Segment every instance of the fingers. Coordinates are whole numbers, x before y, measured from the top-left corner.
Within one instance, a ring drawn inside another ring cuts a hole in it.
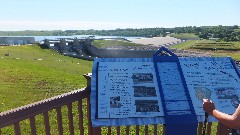
[[[211,100],[207,99],[203,99],[203,104],[206,103],[215,103]]]
[[[203,99],[203,102],[211,102],[211,100],[207,99]]]

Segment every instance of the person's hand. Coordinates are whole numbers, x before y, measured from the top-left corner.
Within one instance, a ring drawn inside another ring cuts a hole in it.
[[[203,110],[207,112],[208,114],[212,115],[213,114],[213,110],[217,109],[215,108],[215,104],[210,100],[206,99],[203,99]]]

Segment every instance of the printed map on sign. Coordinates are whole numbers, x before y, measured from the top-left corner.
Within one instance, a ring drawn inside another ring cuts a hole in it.
[[[188,88],[192,101],[194,105],[195,111],[197,115],[204,115],[204,112],[202,108],[202,99],[205,98],[210,99],[215,102],[216,108],[223,112],[228,114],[232,114],[238,106],[240,102],[240,80],[229,58],[220,58],[202,59],[186,58],[184,59],[180,59],[181,66],[183,71],[184,75]]]
[[[100,62],[98,68],[98,74],[101,78],[98,81],[98,90],[97,94],[98,96],[98,100],[97,104],[98,108],[97,112],[98,118],[117,118],[138,117],[148,117],[163,116],[162,106],[159,91],[158,85],[155,73],[154,66],[152,62],[136,62],[132,63],[126,62]]]

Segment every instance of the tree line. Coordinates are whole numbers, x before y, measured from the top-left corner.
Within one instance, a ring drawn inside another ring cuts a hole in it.
[[[190,26],[183,27],[167,28],[160,27],[152,28],[129,28],[125,29],[105,30],[96,30],[92,29],[88,30],[69,30],[61,31],[63,30],[43,31],[33,31],[29,30],[25,31],[0,31],[0,36],[62,36],[83,35],[89,35],[110,36],[117,36],[138,37],[150,37],[165,36],[174,34],[189,33],[193,34],[202,39],[207,39],[214,38],[219,40],[220,41],[240,41],[240,29],[238,25],[230,26],[224,26],[221,25],[217,26],[200,26],[202,27]]]

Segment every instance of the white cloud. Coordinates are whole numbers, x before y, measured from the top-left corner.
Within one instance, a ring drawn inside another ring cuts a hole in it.
[[[14,20],[6,21],[2,20],[4,21],[0,21],[0,31],[4,31],[25,30],[80,30],[95,29],[99,30],[106,29],[127,28],[137,28],[154,27],[158,27],[155,25],[135,24],[131,23],[119,23],[99,22],[90,22],[70,21],[32,21]]]

